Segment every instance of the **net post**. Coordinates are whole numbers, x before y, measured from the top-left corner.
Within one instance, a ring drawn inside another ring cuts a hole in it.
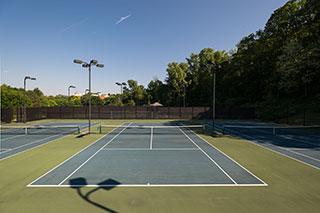
[[[29,134],[28,133],[28,128],[26,126],[24,129],[25,135]]]
[[[273,131],[273,135],[276,135],[276,128],[274,126]]]
[[[80,134],[80,126],[77,126],[77,133]]]

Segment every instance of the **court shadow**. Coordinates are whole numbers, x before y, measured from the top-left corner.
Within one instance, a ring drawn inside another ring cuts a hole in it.
[[[85,136],[89,135],[89,133],[83,133],[78,135],[77,134],[76,138],[81,138]]]
[[[117,181],[112,179],[108,179],[97,184],[97,187],[87,192],[82,192],[81,188],[85,187],[88,185],[86,179],[84,178],[76,178],[69,180],[69,185],[74,189],[78,192],[77,193],[82,199],[98,208],[99,208],[107,212],[113,213],[117,213],[118,212],[101,204],[97,202],[96,202],[90,198],[91,195],[99,190],[110,190],[121,184],[121,183]]]

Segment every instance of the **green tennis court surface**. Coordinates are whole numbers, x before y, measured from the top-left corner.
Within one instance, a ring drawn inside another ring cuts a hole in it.
[[[315,168],[320,170],[320,126],[301,126],[289,127],[276,125],[266,124],[249,123],[225,122],[220,122],[215,126],[220,132],[242,138],[247,140],[256,144],[272,150],[280,154],[296,160],[307,165]]]
[[[237,137],[224,136],[214,137],[204,134],[197,135],[183,127],[179,127],[185,134],[178,129],[149,128],[150,126],[173,125],[177,121],[159,120],[134,121],[130,126],[122,120],[103,121],[95,120],[99,124],[91,129],[96,132],[101,130],[102,134],[93,134],[82,137],[73,134],[65,135],[54,142],[43,145],[19,154],[13,157],[0,161],[0,170],[3,175],[0,176],[0,206],[1,212],[138,212],[150,212],[156,209],[163,213],[168,209],[173,212],[315,212],[319,209],[319,181],[320,175],[319,170],[289,158]],[[56,125],[62,123],[81,123],[81,120],[43,120],[42,124],[52,123]],[[237,184],[227,177],[218,166],[214,163],[193,143],[186,136],[190,138],[218,164]],[[121,125],[112,132],[106,135],[113,125]],[[198,133],[198,129],[191,128],[193,132]],[[259,178],[269,185],[259,182]],[[240,125],[233,122],[227,125]],[[40,122],[29,124],[34,126]]]
[[[79,134],[80,130],[87,127],[87,123],[62,123],[53,122],[49,123],[45,123],[41,125],[23,126],[2,126],[1,129],[0,160],[2,160],[13,156],[39,146],[58,139],[66,135],[73,134]]]
[[[109,134],[105,135],[84,149],[50,170],[32,182],[27,186],[34,187],[84,187],[135,186],[267,186],[264,182],[245,168],[219,150],[215,148],[197,134],[192,128],[184,126],[166,126],[166,123],[158,124],[129,123],[112,130]]]

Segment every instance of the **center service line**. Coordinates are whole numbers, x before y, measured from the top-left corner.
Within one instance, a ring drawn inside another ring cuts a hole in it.
[[[153,139],[153,127],[151,127],[151,131],[150,142],[150,150],[152,150],[152,149],[153,143],[152,145]]]
[[[123,129],[116,135],[111,139],[104,145],[91,156],[77,168],[71,173],[63,180],[57,185],[61,185],[63,183],[75,173],[82,167],[91,159],[103,149],[117,137],[125,130],[131,125],[131,122],[128,126]]]

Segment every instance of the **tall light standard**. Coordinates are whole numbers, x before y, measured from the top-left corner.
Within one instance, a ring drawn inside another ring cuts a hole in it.
[[[183,94],[184,92],[183,99],[183,106],[185,109],[186,105],[186,85],[184,85],[183,88]]]
[[[83,68],[88,68],[89,72],[89,103],[88,120],[88,131],[89,135],[91,131],[91,66],[95,66],[99,68],[103,68],[105,66],[102,64],[98,64],[98,61],[96,60],[92,60],[88,63],[78,59],[74,59],[74,61],[73,62],[77,64],[81,64]]]
[[[124,82],[120,83],[121,82],[116,82],[116,85],[120,86],[121,90],[120,89],[121,94],[120,92],[121,96],[121,99],[120,99],[122,103],[122,101],[123,87],[124,86],[128,85]]]
[[[24,89],[26,92],[26,84],[27,80],[36,80],[36,78],[28,76],[25,76],[24,81]]]
[[[116,81],[116,85],[120,86],[121,90],[121,95],[123,92],[123,86],[124,86],[128,85],[124,82],[121,83],[117,82]]]
[[[212,109],[212,119],[213,131],[215,126],[216,109],[216,71],[217,67],[219,70],[221,67],[221,65],[217,65],[217,64],[210,61],[209,60],[208,64],[214,66],[212,67],[211,68],[213,76],[213,85],[212,92],[213,96]]]
[[[73,88],[77,88],[75,86],[71,85],[68,87],[68,97],[70,97],[70,89]]]
[[[36,79],[35,77],[25,76],[24,79],[24,90],[26,93],[26,86],[27,88],[26,82],[27,84],[27,80],[36,80]],[[26,109],[26,103],[24,103],[23,116],[23,122],[25,123],[27,119],[26,116],[27,116]]]

